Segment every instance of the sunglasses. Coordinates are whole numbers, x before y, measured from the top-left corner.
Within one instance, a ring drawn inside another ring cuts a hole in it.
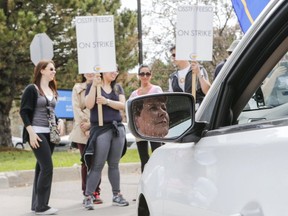
[[[49,68],[50,71],[56,71],[56,69],[54,68]]]
[[[148,73],[142,72],[141,71],[138,75],[141,77],[145,77],[143,76],[150,77],[151,75],[151,73],[147,72]]]
[[[176,56],[176,54],[174,53],[170,55],[175,58]]]

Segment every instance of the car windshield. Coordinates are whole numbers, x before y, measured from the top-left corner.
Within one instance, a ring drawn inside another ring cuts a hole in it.
[[[245,107],[238,119],[239,124],[247,123],[252,121],[267,120],[272,120],[279,117],[284,117],[288,115],[288,57],[288,53],[286,53],[265,79],[262,84],[253,95],[248,102]]]

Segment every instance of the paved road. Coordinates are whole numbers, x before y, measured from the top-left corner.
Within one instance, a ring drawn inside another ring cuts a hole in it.
[[[101,197],[104,202],[103,204],[95,205],[95,210],[88,211],[82,207],[82,202],[83,198],[80,187],[80,179],[76,180],[75,179],[63,181],[58,181],[53,182],[50,200],[50,206],[59,209],[58,215],[65,216],[93,215],[102,216],[111,216],[115,215],[120,216],[136,216],[137,214],[136,201],[132,200],[136,198],[137,191],[137,187],[140,177],[140,172],[125,172],[121,173],[121,191],[123,195],[131,204],[127,207],[122,207],[112,206],[112,196],[111,187],[107,175],[103,172],[101,187]],[[26,216],[35,215],[30,211],[32,187],[30,183],[28,186],[16,187],[12,187],[0,189],[0,215],[17,216]]]

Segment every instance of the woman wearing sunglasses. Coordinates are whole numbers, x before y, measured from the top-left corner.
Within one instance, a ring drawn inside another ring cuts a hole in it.
[[[37,215],[49,215],[56,214],[58,210],[49,206],[49,202],[53,176],[53,165],[52,156],[55,145],[50,140],[50,131],[47,112],[47,108],[51,112],[53,125],[57,123],[55,112],[55,108],[58,96],[55,76],[56,74],[55,65],[52,60],[42,60],[34,67],[34,74],[33,83],[28,85],[25,89],[22,96],[21,101],[20,114],[25,127],[23,131],[23,141],[24,143],[28,141],[36,159],[35,173],[33,187],[31,210]],[[60,130],[61,130],[60,125],[58,125]]]
[[[125,96],[124,91],[120,84],[117,83],[118,69],[115,71],[100,73],[102,74],[96,73],[92,83],[87,86],[85,100],[85,104],[88,109],[90,109],[90,120],[91,126],[90,131],[90,135],[84,154],[83,159],[85,162],[88,169],[86,184],[85,198],[84,207],[88,210],[94,210],[93,201],[93,194],[97,186],[100,182],[102,171],[107,160],[108,168],[108,176],[111,186],[113,195],[112,204],[116,206],[128,206],[129,202],[125,200],[120,191],[120,176],[119,163],[125,147],[125,129],[122,123],[122,117],[120,111],[125,110]],[[102,103],[103,119],[103,126],[99,126],[98,105]],[[97,86],[101,85],[101,95],[97,95]]]
[[[138,70],[138,76],[140,80],[140,86],[138,89],[134,90],[130,96],[130,98],[132,98],[143,95],[157,93],[161,93],[163,92],[161,87],[153,84],[151,82],[152,72],[149,67],[148,65],[140,65],[139,69]],[[141,163],[141,172],[143,172],[145,164],[147,163],[149,159],[148,142],[149,141],[143,140],[137,140],[137,147]],[[162,143],[156,142],[150,142],[152,152],[156,149],[162,145]]]

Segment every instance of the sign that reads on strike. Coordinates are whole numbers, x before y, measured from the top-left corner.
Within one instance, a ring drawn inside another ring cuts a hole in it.
[[[78,66],[80,74],[87,73],[104,72],[108,72],[115,71],[116,67],[115,41],[114,30],[114,20],[113,16],[79,16],[75,18],[76,26],[77,47],[78,57]]]
[[[179,6],[177,10],[176,38],[176,60],[189,60],[208,61],[212,61],[213,36],[213,6]]]

